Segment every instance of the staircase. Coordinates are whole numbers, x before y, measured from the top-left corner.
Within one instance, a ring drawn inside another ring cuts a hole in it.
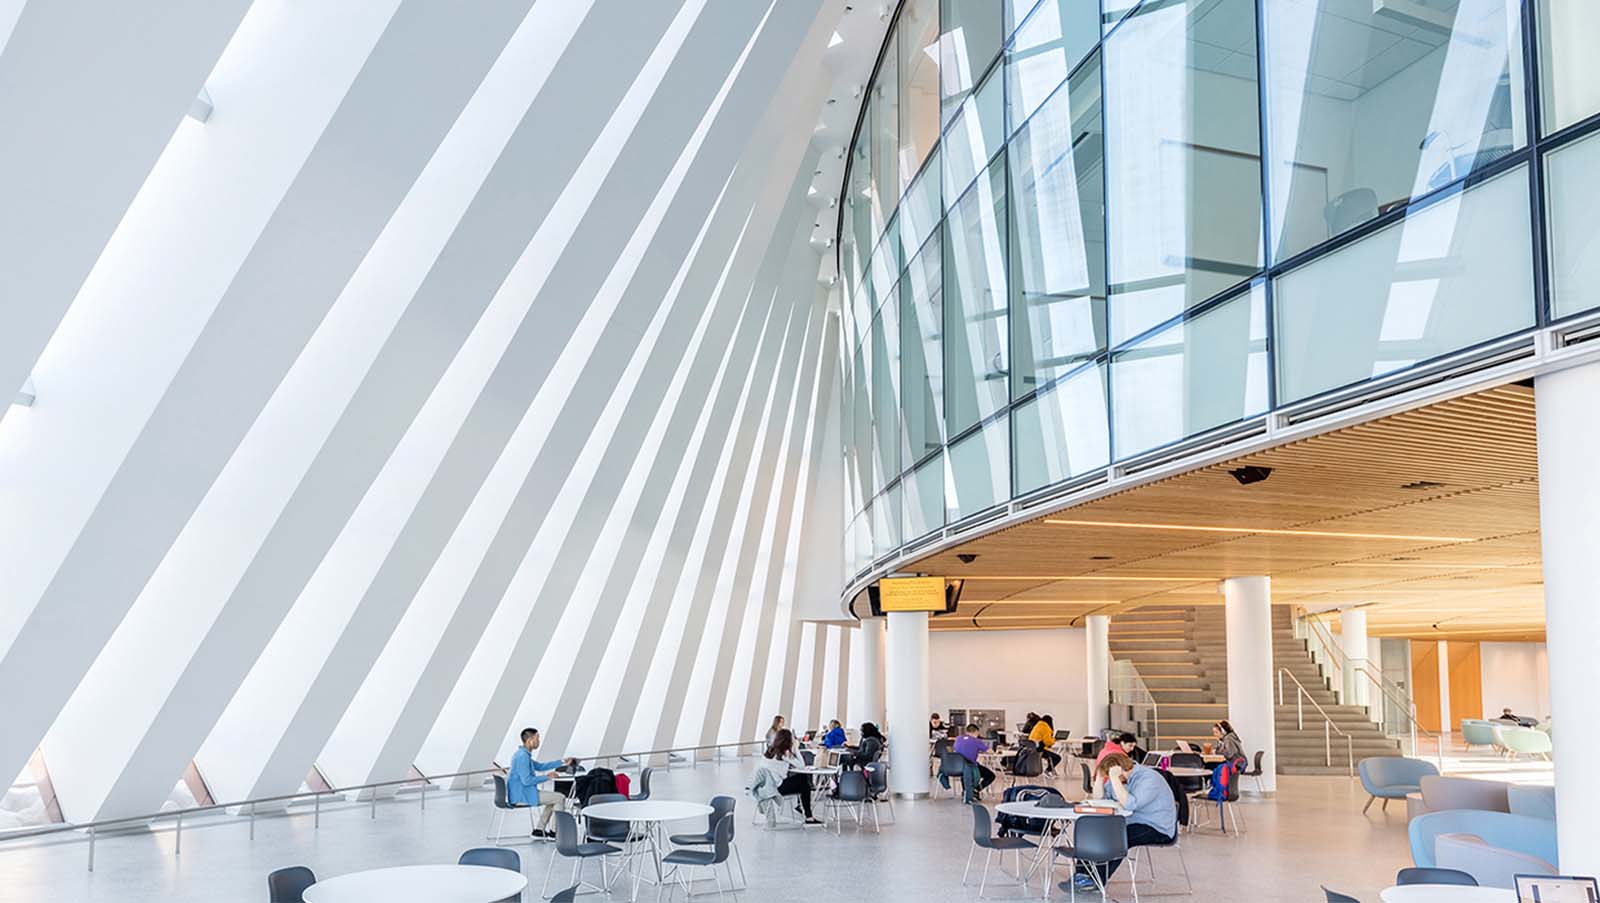
[[[1134,664],[1158,706],[1159,716],[1155,725],[1141,725],[1140,734],[1157,749],[1170,747],[1179,739],[1197,743],[1212,742],[1211,724],[1227,717],[1227,664],[1224,613],[1222,606],[1144,608],[1111,617],[1109,637],[1111,656]],[[1326,712],[1336,727],[1352,736],[1356,761],[1371,756],[1400,755],[1399,743],[1385,736],[1363,707],[1339,704],[1319,666],[1314,663],[1304,640],[1295,639],[1290,609],[1275,605],[1273,619],[1274,668],[1287,669]],[[1285,677],[1284,705],[1276,706],[1277,770],[1280,774],[1346,774],[1349,770],[1345,738],[1333,732],[1333,766],[1327,764],[1322,715],[1308,702],[1304,704],[1304,729],[1298,727],[1294,684]]]

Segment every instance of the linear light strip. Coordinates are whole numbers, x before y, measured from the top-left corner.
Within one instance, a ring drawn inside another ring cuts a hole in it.
[[[1058,519],[1046,518],[1043,523],[1060,525],[1175,531],[1325,537],[1359,539],[1372,539],[1455,543],[1476,541],[1475,538],[1342,532],[1306,530],[1164,524],[1155,524]]]
[[[1046,581],[1050,582],[1069,581],[1082,581],[1105,582],[1119,581],[1132,582],[1199,582],[1215,580],[1215,576],[1126,576],[1104,575],[1043,576],[962,575],[963,580],[1018,581]]]

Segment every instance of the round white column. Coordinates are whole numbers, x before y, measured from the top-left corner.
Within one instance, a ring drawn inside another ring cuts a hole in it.
[[[1228,719],[1244,743],[1246,755],[1253,760],[1255,750],[1265,750],[1260,788],[1263,793],[1275,792],[1276,755],[1272,621],[1270,578],[1263,576],[1229,578],[1220,582],[1225,601],[1228,690]]]
[[[886,720],[889,750],[891,788],[896,795],[906,799],[927,797],[930,788],[929,767],[930,746],[927,722],[930,711],[928,612],[890,612],[886,614],[887,636],[885,652],[886,696]]]
[[[1109,686],[1110,661],[1109,642],[1109,615],[1091,615],[1086,618],[1085,686],[1086,690],[1086,736],[1096,737],[1109,726],[1109,707],[1110,703]]]
[[[861,620],[859,641],[862,645],[864,673],[862,678],[863,686],[864,712],[859,720],[871,722],[883,726],[886,706],[884,668],[885,653],[884,648],[884,621],[875,617]]]
[[[1600,399],[1600,363],[1592,363],[1535,378],[1541,536],[1551,714],[1559,725],[1553,733],[1559,862],[1563,875],[1595,875],[1600,869],[1600,769],[1592,768],[1593,751],[1600,742],[1600,697],[1593,692],[1594,637],[1600,636],[1600,607],[1594,604],[1593,591],[1600,574],[1594,550],[1600,549],[1600,478],[1595,469],[1595,449],[1600,447],[1600,418],[1596,417],[1596,399]]]
[[[1364,706],[1369,705],[1369,689],[1372,681],[1357,669],[1367,667],[1368,645],[1367,612],[1364,608],[1342,608],[1340,612],[1341,631],[1340,636],[1342,650],[1348,666],[1343,673],[1344,699],[1348,704]]]

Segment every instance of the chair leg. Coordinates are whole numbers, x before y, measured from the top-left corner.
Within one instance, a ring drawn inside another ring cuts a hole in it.
[[[1384,797],[1381,808],[1382,812],[1386,812],[1389,799]]]
[[[733,857],[737,863],[740,876],[740,885],[741,889],[748,889],[748,880],[742,865],[742,857],[739,852],[738,844],[732,845]]]
[[[983,898],[988,874],[993,855],[993,849],[986,850],[986,858],[978,896],[981,900]]]
[[[962,884],[963,887],[967,886],[974,852],[978,848],[974,845],[969,848],[969,856],[963,873]]]
[[[497,821],[503,821],[504,810],[497,808],[492,809],[488,832],[486,836],[486,841],[498,845],[501,832],[496,829]]]
[[[1373,795],[1369,795],[1369,799],[1363,808],[1362,813],[1364,816],[1368,811],[1377,798]]]

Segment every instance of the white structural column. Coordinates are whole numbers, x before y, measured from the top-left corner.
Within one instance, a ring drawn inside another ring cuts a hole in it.
[[[1595,466],[1595,449],[1600,446],[1600,418],[1595,417],[1600,390],[1600,362],[1537,377],[1535,383],[1541,531],[1551,712],[1562,726],[1553,733],[1557,791],[1559,864],[1563,874],[1592,875],[1600,872],[1600,769],[1592,768],[1592,753],[1600,739],[1600,701],[1592,691],[1594,639],[1600,631],[1600,609],[1593,602],[1593,588],[1600,573],[1594,553],[1600,546],[1600,485]]]
[[[1086,620],[1085,684],[1086,690],[1086,735],[1092,737],[1109,727],[1109,679],[1110,663],[1109,640],[1109,615],[1090,615]]]
[[[1365,608],[1341,608],[1340,615],[1341,632],[1340,637],[1342,650],[1346,661],[1343,677],[1345,702],[1354,705],[1368,705],[1370,680],[1359,670],[1368,666],[1368,640],[1367,617]]]
[[[1256,749],[1265,751],[1259,789],[1266,793],[1275,792],[1276,761],[1272,621],[1270,579],[1265,576],[1227,578],[1221,582],[1225,603],[1229,720],[1244,742],[1246,754],[1252,757]]]
[[[860,720],[883,725],[886,705],[885,680],[884,620],[868,618],[861,621],[860,635],[858,639],[862,648],[863,672],[861,676],[864,707]]]
[[[930,743],[926,724],[930,709],[928,612],[891,612],[886,615],[887,622],[886,663],[886,695],[891,787],[897,796],[919,798],[928,795]]]
[[[1450,675],[1448,645],[1446,640],[1438,640],[1436,646],[1436,655],[1438,671],[1440,720],[1440,731],[1446,734],[1451,733],[1453,721],[1450,688]]]

